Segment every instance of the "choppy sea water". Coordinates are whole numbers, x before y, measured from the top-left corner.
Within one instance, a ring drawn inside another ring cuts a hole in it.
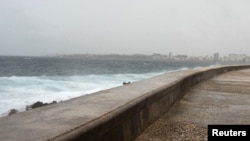
[[[20,111],[23,111],[27,105],[30,105],[38,101],[47,102],[57,101],[57,102],[66,100],[110,88],[122,85],[123,82],[133,82],[174,71],[212,65],[212,62],[175,62],[151,60],[131,60],[97,59],[58,58],[40,57],[16,57],[0,56],[0,116],[4,116],[7,115],[10,109],[16,109]]]

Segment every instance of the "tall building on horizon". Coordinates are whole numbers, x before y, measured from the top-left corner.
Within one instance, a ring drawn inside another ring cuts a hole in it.
[[[214,58],[212,58],[216,61],[219,61],[219,53],[214,53]]]
[[[172,52],[169,52],[169,59],[173,58],[172,57]]]

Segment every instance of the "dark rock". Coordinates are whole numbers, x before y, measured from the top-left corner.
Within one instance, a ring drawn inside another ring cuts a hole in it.
[[[18,113],[18,110],[14,109],[11,109],[9,113],[8,112],[8,116]]]
[[[26,110],[28,110],[40,107],[52,104],[56,104],[58,102],[54,101],[50,103],[45,103],[38,101],[37,102],[29,106],[26,106]]]
[[[123,85],[126,85],[132,83],[130,82],[123,82]]]
[[[38,101],[37,102],[31,105],[32,110],[33,109],[39,107],[45,106],[49,104],[47,103],[45,103]]]

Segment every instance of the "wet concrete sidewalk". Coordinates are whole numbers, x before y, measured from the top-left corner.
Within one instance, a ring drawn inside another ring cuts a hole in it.
[[[212,124],[250,124],[250,69],[245,69],[247,70],[234,71],[222,74],[211,79],[207,81],[201,83],[195,87],[190,91],[179,101],[164,115],[158,120],[144,131],[135,141],[176,141],[181,140],[179,141],[188,140],[186,141],[195,140],[207,140],[207,125]]]

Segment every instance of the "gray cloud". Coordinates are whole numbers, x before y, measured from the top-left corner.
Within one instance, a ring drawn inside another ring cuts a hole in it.
[[[212,55],[215,51],[225,55],[231,53],[246,53],[250,52],[249,44],[250,24],[250,2],[246,0],[189,0],[191,1],[183,0],[130,0],[126,1],[116,0],[108,0],[104,1],[100,0],[75,0],[71,1],[65,0],[8,0],[0,2],[0,54],[5,55],[37,55],[56,54],[87,53],[108,54],[106,53],[135,54],[139,53],[148,54],[157,53],[168,54],[170,51],[176,54],[199,55]]]

